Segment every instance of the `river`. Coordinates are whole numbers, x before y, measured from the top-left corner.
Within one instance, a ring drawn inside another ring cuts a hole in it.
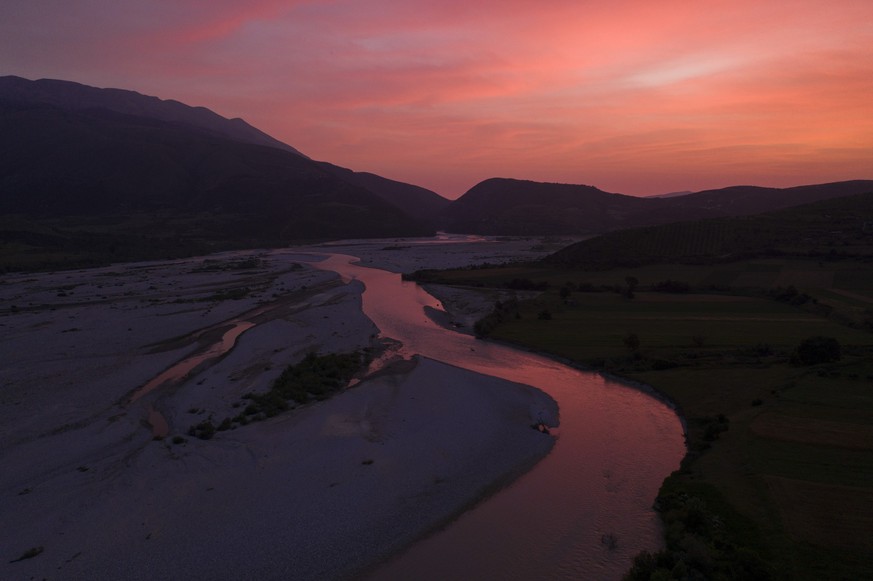
[[[642,550],[658,550],[662,545],[661,526],[652,504],[663,479],[677,468],[685,452],[681,422],[670,406],[640,389],[562,364],[545,357],[474,338],[436,325],[425,313],[425,307],[441,309],[440,302],[414,283],[401,281],[400,275],[356,264],[356,257],[334,254],[313,266],[337,272],[346,280],[356,279],[364,283],[363,309],[386,337],[401,342],[400,354],[407,358],[417,354],[484,374],[534,386],[550,394],[560,406],[560,427],[553,431],[558,441],[550,454],[525,475],[371,573],[373,580],[406,579],[619,579],[630,566],[633,556]]]

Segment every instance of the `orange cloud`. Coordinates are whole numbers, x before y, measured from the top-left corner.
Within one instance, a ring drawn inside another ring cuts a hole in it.
[[[121,86],[210,107],[227,116],[240,116],[314,157],[424,185],[456,196],[479,180],[496,175],[594,184],[609,190],[643,194],[743,183],[782,185],[871,176],[873,143],[873,3],[850,0],[710,0],[706,2],[629,0],[603,3],[556,0],[545,5],[524,0],[438,0],[232,1],[180,0],[157,9],[152,3],[93,0],[91,14],[71,14],[56,0],[56,11],[25,4],[0,25],[0,68],[24,76],[53,76],[108,86]]]

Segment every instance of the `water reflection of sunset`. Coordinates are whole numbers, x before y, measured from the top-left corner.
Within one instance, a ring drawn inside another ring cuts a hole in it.
[[[659,527],[650,503],[664,477],[677,467],[685,451],[682,426],[673,409],[648,393],[591,372],[581,371],[547,358],[443,328],[425,316],[425,307],[440,309],[440,303],[414,283],[401,281],[400,274],[359,266],[354,256],[334,254],[312,265],[364,283],[363,310],[380,329],[380,336],[402,342],[398,351],[405,359],[418,355],[483,374],[537,387],[552,396],[559,406],[560,428],[552,432],[559,439],[551,453],[512,485],[466,513],[441,532],[418,543],[374,574],[373,579],[437,579],[478,578],[523,579],[538,577],[554,579],[588,578],[595,571],[600,578],[618,578],[636,553],[658,546]],[[608,547],[599,541],[605,537],[621,539],[619,547]]]

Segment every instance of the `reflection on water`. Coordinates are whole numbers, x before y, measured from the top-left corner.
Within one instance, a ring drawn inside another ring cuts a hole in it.
[[[220,357],[231,350],[235,345],[240,335],[255,325],[255,323],[247,321],[236,320],[230,323],[231,327],[223,333],[220,340],[210,345],[206,350],[185,358],[169,368],[133,392],[126,403],[130,405],[153,391],[165,385],[182,381],[194,370],[202,364]],[[169,433],[169,425],[163,414],[150,403],[146,406],[147,414],[147,421],[150,427],[154,438],[165,438]]]
[[[407,238],[395,239],[398,246],[406,247],[416,245],[424,245],[437,244],[441,245],[450,244],[458,244],[475,242],[478,243],[492,241],[496,241],[493,237],[489,238],[484,236],[465,234],[457,234],[442,232],[437,232],[436,236],[415,238]],[[336,246],[352,246],[356,245],[356,241],[342,240],[330,241],[322,243],[321,246],[327,247]],[[369,239],[357,241],[357,244],[372,245],[373,240]],[[385,242],[391,242],[387,238]]]
[[[242,333],[253,327],[255,323],[247,321],[235,321],[230,328],[222,335],[221,340],[213,344],[205,351],[186,358],[169,368],[133,392],[128,403],[133,403],[142,397],[165,384],[182,380],[199,365],[223,355],[235,346],[237,340]]]
[[[664,403],[640,391],[589,372],[583,372],[533,354],[482,341],[439,327],[424,314],[424,306],[441,309],[439,302],[414,283],[402,281],[397,274],[352,264],[354,256],[333,255],[314,266],[338,272],[345,278],[364,282],[363,309],[385,336],[401,341],[403,356],[418,354],[485,374],[535,386],[550,394],[559,404],[561,419],[558,440],[551,454],[513,484],[466,513],[443,530],[418,543],[373,573],[373,579],[618,579],[629,567],[633,556],[641,550],[656,550],[661,544],[659,521],[651,506],[662,480],[677,467],[684,452],[682,429],[675,412]]]

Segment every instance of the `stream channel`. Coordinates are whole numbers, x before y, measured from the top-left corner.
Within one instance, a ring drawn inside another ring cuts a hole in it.
[[[371,572],[371,579],[621,579],[639,550],[657,550],[663,545],[660,521],[651,505],[664,478],[677,468],[685,452],[681,420],[668,404],[641,389],[589,372],[581,371],[542,356],[482,340],[438,326],[426,315],[426,308],[442,310],[441,303],[414,283],[402,281],[399,274],[358,265],[356,257],[334,254],[312,266],[339,273],[345,280],[357,279],[364,284],[363,311],[381,330],[381,336],[400,341],[399,354],[407,358],[416,354],[476,372],[534,386],[548,393],[560,406],[560,427],[552,432],[558,438],[552,452],[527,473],[460,516],[456,520]]]

